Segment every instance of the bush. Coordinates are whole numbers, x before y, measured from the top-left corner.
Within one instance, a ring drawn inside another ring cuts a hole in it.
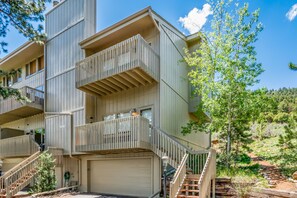
[[[287,113],[282,112],[278,113],[276,116],[275,114],[274,120],[275,122],[280,123],[286,123],[289,119],[289,114]]]
[[[35,180],[35,183],[32,189],[32,192],[35,193],[43,192],[48,191],[54,190],[56,187],[55,167],[55,162],[52,156],[52,155],[47,152],[45,152],[41,154],[39,164],[37,168],[37,176]]]

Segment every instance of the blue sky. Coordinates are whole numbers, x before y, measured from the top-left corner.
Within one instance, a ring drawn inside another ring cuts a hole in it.
[[[260,20],[264,25],[265,29],[260,35],[256,47],[258,61],[263,64],[265,71],[260,77],[260,83],[255,87],[266,87],[269,89],[275,89],[283,87],[297,87],[297,72],[290,71],[287,66],[290,61],[297,63],[297,17],[291,21],[287,18],[286,14],[293,5],[297,4],[297,0],[248,0],[244,2],[249,2],[251,10],[258,8],[261,8]],[[148,6],[152,6],[153,9],[182,32],[187,33],[189,32],[183,28],[179,18],[184,17],[194,8],[201,10],[206,2],[205,0],[131,0],[97,0],[97,31],[101,30],[122,19]],[[12,28],[5,40],[9,43],[8,50],[10,52],[26,41],[26,38],[16,32]],[[6,54],[0,54],[1,58]],[[209,19],[205,25],[206,27],[209,22]]]

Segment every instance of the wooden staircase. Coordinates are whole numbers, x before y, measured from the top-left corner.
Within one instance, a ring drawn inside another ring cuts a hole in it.
[[[38,166],[41,152],[39,151],[38,151],[17,165],[0,177],[0,197],[5,197],[9,198],[13,196],[33,181],[34,176],[38,173],[36,167]]]
[[[194,150],[186,147],[170,136],[166,133],[157,128],[151,128],[151,141],[152,149],[160,158],[164,156],[169,156],[169,164],[173,167],[177,169],[172,180],[170,183],[169,197],[172,198],[199,198],[211,198],[211,183],[215,183],[216,169],[216,154],[213,149],[207,150]],[[215,198],[215,190],[213,189],[212,197]]]
[[[199,197],[199,181],[200,175],[190,174],[186,176],[186,178],[178,195],[176,196],[179,198],[195,198]]]

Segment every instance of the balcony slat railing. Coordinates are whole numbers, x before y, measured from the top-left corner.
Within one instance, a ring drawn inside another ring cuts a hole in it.
[[[129,149],[138,148],[149,149],[149,145],[148,143],[150,138],[149,135],[149,124],[148,120],[140,116],[135,117],[131,117],[99,122],[76,127],[76,152],[99,151],[105,150],[124,149]]]
[[[10,138],[2,139],[0,141],[0,156],[1,158],[10,157],[15,157],[28,156],[38,151],[39,151],[39,145],[34,141],[30,135],[24,135],[22,136],[18,136]]]
[[[2,100],[0,100],[0,114],[4,114],[4,113],[12,111],[22,107],[25,105],[35,106],[38,108],[44,104],[44,92],[36,89],[34,89],[26,86],[22,88],[21,87],[20,91],[22,95],[27,97],[29,100],[29,102],[26,102],[22,103],[13,98],[9,98]]]
[[[109,77],[139,67],[157,81],[159,81],[159,56],[145,40],[139,35],[136,35],[115,45],[97,53],[88,57],[81,61],[76,64],[76,85],[78,88],[80,87]]]

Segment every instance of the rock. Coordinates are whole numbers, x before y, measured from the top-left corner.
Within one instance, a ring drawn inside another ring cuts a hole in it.
[[[292,176],[293,180],[297,180],[297,171],[295,172],[294,172]]]

